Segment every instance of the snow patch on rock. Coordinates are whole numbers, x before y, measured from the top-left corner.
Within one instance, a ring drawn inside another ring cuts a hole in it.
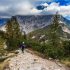
[[[63,28],[62,26],[63,31],[70,34],[70,30],[68,28],[64,26]]]
[[[35,39],[37,37],[33,36],[32,35],[32,39]]]
[[[6,27],[5,26],[7,25],[4,25],[0,27],[0,30],[6,32]]]
[[[46,35],[41,35],[40,39],[44,38],[45,36]]]

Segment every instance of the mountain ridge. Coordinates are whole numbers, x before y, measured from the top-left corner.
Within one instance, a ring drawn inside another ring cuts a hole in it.
[[[53,16],[55,15],[18,15],[14,16],[16,17],[18,22],[20,26],[20,30],[24,32],[25,30],[26,34],[31,32],[35,30],[43,28],[51,24],[53,20]],[[69,25],[70,21],[62,16],[60,16],[60,19],[59,19],[62,24],[66,24],[64,25],[69,29],[70,29],[70,25],[69,27],[70,23]],[[5,26],[7,21],[9,20],[9,19],[4,22],[6,23],[4,23],[0,26],[0,31],[2,28],[1,27],[3,27],[3,29],[6,29],[2,26]],[[5,18],[4,17],[4,19],[5,19]]]

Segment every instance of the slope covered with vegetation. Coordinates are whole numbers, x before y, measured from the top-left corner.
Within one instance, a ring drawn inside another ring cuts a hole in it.
[[[25,32],[23,36],[21,30],[20,32],[19,23],[17,21],[16,17],[12,17],[7,23],[6,28],[6,33],[2,35],[2,34],[0,35],[4,37],[0,37],[1,41],[2,40],[0,44],[4,44],[2,43],[6,40],[7,50],[12,50],[10,51],[18,49],[21,42],[22,44],[23,40],[29,49],[30,48],[39,52],[43,54],[45,58],[49,58],[50,57],[54,59],[60,59],[60,60],[64,59],[64,62],[66,58],[67,59],[69,63],[70,61],[70,40],[67,39],[67,35],[69,35],[63,31],[62,28],[62,27],[59,23],[59,15],[57,14],[53,16],[53,20],[50,26],[49,24],[48,26],[41,29],[39,29],[30,33],[27,35],[26,36]],[[67,65],[70,66],[70,64]],[[4,38],[5,40],[3,40]]]
[[[64,59],[68,59],[68,62],[70,62],[70,41],[67,37],[68,34],[66,33],[62,30],[62,25],[61,27],[58,21],[59,21],[59,14],[58,16],[57,14],[53,16],[53,20],[52,24],[47,27],[46,27],[42,29],[37,30],[30,33],[29,33],[27,37],[28,37],[28,41],[27,44],[31,46],[30,47],[37,51],[42,53],[45,57],[51,57],[51,58],[63,60]],[[70,66],[70,63],[67,65]]]

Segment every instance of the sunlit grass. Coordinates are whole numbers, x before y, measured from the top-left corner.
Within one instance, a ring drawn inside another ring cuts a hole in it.
[[[63,58],[61,61],[62,63],[69,67],[70,67],[70,57],[66,57],[68,58]]]

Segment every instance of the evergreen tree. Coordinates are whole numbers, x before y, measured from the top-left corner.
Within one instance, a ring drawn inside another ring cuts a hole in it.
[[[60,40],[59,27],[59,15],[57,14],[53,16],[53,21],[51,25],[50,26],[48,33],[48,39],[50,44],[55,47],[60,46],[61,40]]]
[[[49,29],[48,32],[48,41],[47,46],[45,51],[47,55],[53,58],[60,58],[64,56],[64,51],[62,46],[62,42],[60,36],[60,32],[59,34],[60,29],[59,18],[60,16],[57,14],[59,13],[55,14],[53,17],[53,21],[52,24],[51,24]]]
[[[20,42],[22,35],[20,31],[19,25],[17,21],[16,17],[12,17],[8,22],[6,26],[6,33],[7,37],[6,35],[7,41],[8,50],[9,49],[13,49],[17,48]]]

